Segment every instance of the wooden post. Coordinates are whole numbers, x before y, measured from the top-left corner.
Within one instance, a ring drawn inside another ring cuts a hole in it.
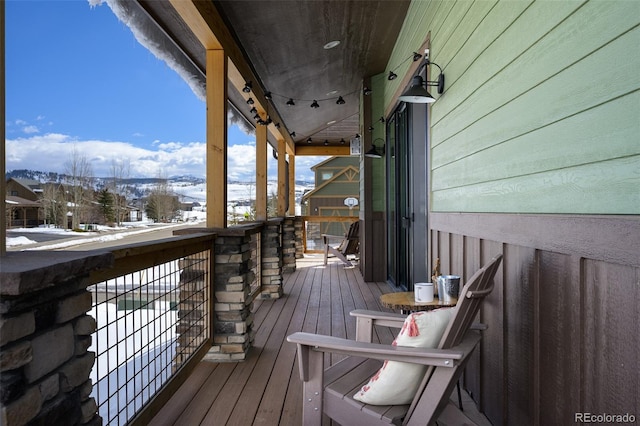
[[[0,101],[3,107],[0,110],[0,141],[2,141],[0,149],[0,174],[1,178],[0,185],[1,206],[2,210],[0,216],[0,256],[6,255],[6,231],[7,225],[6,221],[7,217],[6,204],[6,172],[5,167],[6,161],[5,143],[6,139],[5,124],[5,50],[5,37],[3,36],[0,41]],[[0,3],[0,32],[5,35],[5,2],[2,0]]]
[[[278,181],[277,214],[278,217],[284,217],[287,209],[286,198],[287,193],[286,190],[287,181],[286,176],[286,143],[284,139],[278,139]]]
[[[207,109],[206,113],[207,123],[206,133],[207,137],[206,163],[207,189],[207,227],[226,228],[227,200],[227,58],[224,50],[207,50],[206,57],[206,97]]]
[[[267,221],[267,149],[268,144],[267,139],[267,126],[258,125],[256,128],[256,220],[261,221]]]
[[[289,204],[287,212],[289,216],[296,216],[295,207],[295,155],[291,154],[289,156]]]

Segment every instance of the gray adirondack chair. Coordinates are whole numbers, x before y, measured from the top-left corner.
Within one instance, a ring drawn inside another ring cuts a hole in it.
[[[397,314],[362,310],[350,312],[356,319],[356,341],[333,337],[300,332],[288,336],[287,340],[296,344],[301,378],[303,382],[303,422],[304,426],[321,425],[323,414],[343,425],[433,425],[437,419],[440,425],[451,425],[474,424],[453,404],[449,403],[449,398],[473,350],[480,341],[480,332],[485,326],[472,324],[478,312],[481,301],[493,290],[493,278],[503,257],[500,253],[472,276],[463,287],[453,315],[436,349],[405,347],[371,343],[374,325],[400,328],[406,316]],[[411,404],[386,406],[364,404],[351,398],[381,366],[381,360],[391,360],[422,364],[429,366],[418,390]],[[349,355],[344,359],[326,369],[324,362],[326,352]]]
[[[327,265],[329,255],[331,254],[339,258],[346,265],[350,267],[354,265],[346,256],[351,255],[358,254],[359,250],[359,221],[354,221],[350,226],[345,236],[330,235],[328,234],[322,234],[324,249],[324,265]],[[335,247],[330,244],[330,240],[334,240],[342,238],[342,241]]]

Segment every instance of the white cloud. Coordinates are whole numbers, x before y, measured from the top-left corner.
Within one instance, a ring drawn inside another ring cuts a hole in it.
[[[56,133],[36,134],[6,140],[6,170],[26,169],[48,172],[66,173],[65,166],[69,161],[74,148],[91,162],[94,176],[107,178],[112,172],[112,165],[114,161],[128,160],[130,164],[130,177],[148,177],[185,175],[206,178],[206,144],[202,142],[162,142],[155,140],[150,148],[137,146],[129,142],[93,140],[81,140],[65,134]],[[250,140],[241,144],[233,144],[232,140],[227,150],[227,176],[231,181],[255,182],[256,152],[255,140]],[[298,156],[296,160],[296,179],[314,180],[310,168],[327,157],[314,157]],[[273,158],[269,146],[268,157],[268,179],[272,180],[277,178],[277,161]]]
[[[26,126],[22,129],[24,133],[28,134],[39,133],[39,129],[35,126],[33,125],[29,125],[27,126]]]
[[[205,167],[205,144],[198,142],[184,144],[174,143],[168,144],[171,150],[159,148],[152,150],[135,146],[127,142],[118,142],[94,140],[78,140],[63,134],[50,133],[43,135],[37,135],[14,139],[7,139],[6,148],[6,170],[23,169],[28,169],[61,173],[65,173],[65,165],[68,161],[74,148],[91,162],[94,176],[106,177],[110,175],[112,162],[126,158],[130,160],[131,166],[130,177],[156,177],[160,171],[167,176],[180,175],[192,175],[198,177],[204,177],[206,172]]]

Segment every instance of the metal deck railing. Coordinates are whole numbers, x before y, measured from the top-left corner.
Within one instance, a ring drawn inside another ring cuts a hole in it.
[[[212,234],[177,238],[114,250],[115,264],[113,268],[92,274],[90,290],[93,296],[92,314],[96,320],[97,328],[90,350],[96,353],[96,360],[91,375],[94,396],[105,425],[123,425],[129,422],[158,391],[211,339],[211,302],[210,291]]]

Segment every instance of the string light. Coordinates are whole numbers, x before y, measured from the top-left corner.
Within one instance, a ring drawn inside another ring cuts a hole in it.
[[[415,62],[421,59],[423,55],[419,53],[415,52],[413,52],[411,56],[408,57],[395,67],[390,70],[388,75],[387,78],[389,81],[395,80],[397,78],[397,74],[393,71],[397,71],[396,70],[410,59],[411,59]],[[367,94],[366,91],[365,94]]]
[[[286,99],[285,105],[289,107],[296,106],[296,101],[301,102],[308,102],[312,100],[298,99],[291,97],[274,93],[270,91],[264,91],[264,98],[269,101],[273,100],[274,96]],[[326,101],[335,101],[335,104],[340,105],[347,104],[343,96],[348,96],[356,93],[356,91],[330,98],[318,99],[313,99],[310,107],[316,109],[320,107],[320,103]],[[255,102],[251,96],[246,101],[247,104],[252,106],[250,113],[255,113],[254,118],[259,125],[268,125],[274,123],[267,112],[267,116],[266,120],[261,117],[254,106]],[[411,59],[415,62],[421,59],[424,55],[412,51],[412,55],[408,57],[395,67],[389,71],[388,80],[395,80],[398,76],[395,72],[398,68]],[[252,81],[246,81],[242,91],[248,93],[252,92]],[[367,87],[362,88],[364,96],[369,96],[373,91]],[[296,132],[290,132],[292,138],[296,138]],[[307,140],[308,145],[313,142],[310,136]],[[384,117],[380,117],[379,122],[384,123],[385,121]],[[339,144],[346,144],[345,140],[341,139]],[[371,132],[375,129],[371,126],[367,129]],[[276,128],[280,128],[280,123],[275,123]],[[360,138],[360,134],[356,134],[355,138]],[[325,139],[325,146],[330,143]],[[329,94],[337,93],[337,91],[331,91]]]

